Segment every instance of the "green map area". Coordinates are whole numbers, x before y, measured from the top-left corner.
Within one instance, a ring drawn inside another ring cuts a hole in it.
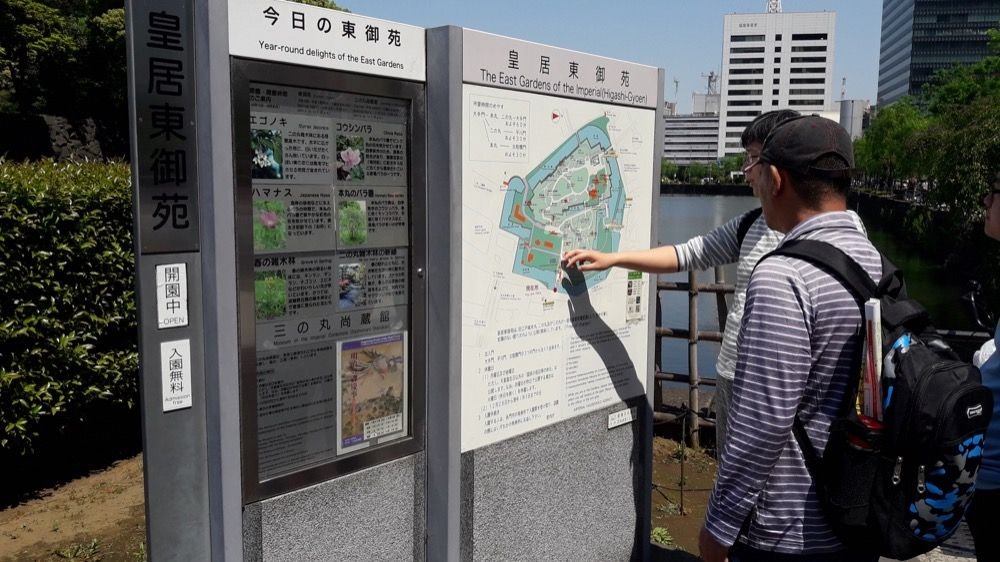
[[[500,224],[502,229],[520,238],[512,269],[514,273],[534,279],[556,290],[563,290],[559,265],[562,253],[575,248],[585,248],[608,252],[618,251],[626,198],[616,154],[611,144],[607,129],[609,119],[601,116],[582,127],[524,177],[516,176],[509,179]],[[608,271],[586,273],[587,286],[592,287],[607,277]]]

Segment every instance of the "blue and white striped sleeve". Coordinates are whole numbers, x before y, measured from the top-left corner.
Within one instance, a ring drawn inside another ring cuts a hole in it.
[[[718,477],[709,502],[705,528],[722,544],[732,546],[790,439],[794,417],[804,392],[811,365],[809,322],[811,311],[806,283],[786,258],[775,257],[761,262],[751,277],[747,291],[747,301],[737,345],[738,350],[732,402],[729,416],[727,441],[721,456]]]
[[[682,244],[675,245],[679,271],[703,270],[720,265],[738,262],[740,248],[737,242],[737,232],[739,222],[743,215],[738,216],[712,230],[704,235],[695,237]]]

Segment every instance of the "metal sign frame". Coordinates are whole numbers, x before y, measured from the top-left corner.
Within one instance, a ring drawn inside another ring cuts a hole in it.
[[[420,83],[276,63],[255,61],[232,57],[231,66],[235,205],[236,209],[239,348],[243,499],[244,505],[367,468],[423,450],[425,445],[427,355],[426,305],[427,291],[425,276],[427,247],[426,116],[425,86]],[[250,154],[250,127],[241,126],[250,122],[250,82],[395,98],[410,103],[408,155],[409,216],[410,232],[409,260],[410,318],[408,343],[410,362],[409,415],[409,436],[401,440],[263,481],[259,479],[257,421],[256,320],[254,312],[254,266],[251,161],[245,155]]]

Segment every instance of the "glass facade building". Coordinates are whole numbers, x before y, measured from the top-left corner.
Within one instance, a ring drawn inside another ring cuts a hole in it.
[[[1000,0],[884,0],[883,5],[879,72],[878,101],[880,105],[890,103],[905,95],[916,95],[938,70],[958,64],[973,63],[989,55],[986,31],[1000,26]]]

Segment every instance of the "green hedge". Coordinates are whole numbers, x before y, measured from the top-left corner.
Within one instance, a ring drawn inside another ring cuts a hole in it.
[[[138,400],[138,367],[130,172],[124,163],[61,163],[47,162],[13,163],[0,161],[0,428],[0,453],[25,455],[56,439],[70,428],[107,409],[134,408]]]

